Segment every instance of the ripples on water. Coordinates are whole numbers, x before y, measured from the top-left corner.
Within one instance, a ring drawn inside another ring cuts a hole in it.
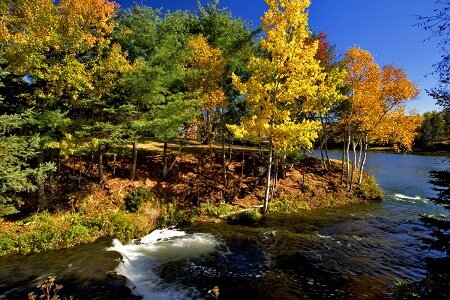
[[[117,241],[103,241],[73,249],[24,257],[0,258],[0,299],[23,299],[35,283],[51,273],[57,275],[68,290],[79,299],[134,299],[125,285],[136,295],[140,295],[146,299],[205,299],[209,289],[218,284],[223,299],[379,299],[391,297],[393,282],[398,279],[419,279],[425,275],[425,257],[440,257],[440,253],[423,250],[420,238],[427,236],[429,231],[419,221],[419,214],[429,214],[447,217],[447,212],[425,199],[432,194],[427,176],[429,170],[446,166],[439,157],[392,156],[379,154],[369,154],[368,171],[376,175],[380,184],[387,193],[384,201],[365,205],[355,205],[334,209],[322,209],[299,214],[267,216],[258,226],[250,227],[222,224],[197,224],[178,230],[164,230],[156,231],[140,240],[128,245],[122,245]],[[113,269],[127,278],[126,282],[119,276],[108,275]]]
[[[118,269],[120,273],[130,278],[137,294],[144,295],[146,299],[167,299],[204,298],[208,290],[218,284],[222,291],[221,299],[307,299],[311,298],[340,299],[358,298],[377,299],[389,297],[396,279],[419,279],[425,275],[424,253],[418,239],[427,234],[427,229],[422,226],[417,215],[403,216],[398,214],[405,211],[405,204],[411,209],[418,205],[431,205],[414,196],[391,195],[384,202],[367,205],[356,205],[334,210],[321,210],[294,215],[267,216],[258,227],[250,227],[221,224],[197,224],[180,231],[162,231],[150,236],[151,244],[144,240],[139,244],[123,246],[116,243],[114,250],[121,252],[125,259]],[[426,252],[429,257],[438,257],[440,253]],[[399,205],[405,198],[414,202]],[[179,246],[186,250],[179,253]]]

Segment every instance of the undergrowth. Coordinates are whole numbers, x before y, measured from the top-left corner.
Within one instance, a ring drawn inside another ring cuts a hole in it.
[[[51,213],[47,211],[33,214],[15,223],[13,228],[0,233],[0,256],[10,254],[26,254],[71,247],[78,245],[92,242],[101,237],[111,237],[118,238],[122,243],[126,243],[134,238],[143,236],[152,230],[157,226],[157,220],[160,215],[160,210],[149,202],[139,204],[139,210],[135,213],[131,213],[125,210],[109,207],[104,207],[103,210],[96,207],[97,203],[89,203],[93,197],[87,197],[84,202],[78,207],[79,211],[68,211]]]
[[[311,209],[310,204],[299,197],[291,196],[290,195],[281,198],[277,198],[270,201],[268,208],[268,212],[271,213],[289,213],[296,212],[304,210],[309,210]]]
[[[384,194],[382,190],[378,187],[376,180],[374,176],[368,176],[358,187],[359,195],[363,198],[369,200],[380,200],[383,198]]]

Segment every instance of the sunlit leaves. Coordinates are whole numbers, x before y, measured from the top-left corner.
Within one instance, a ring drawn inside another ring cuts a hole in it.
[[[109,37],[115,25],[111,18],[117,5],[113,2],[101,0],[62,0],[56,4],[49,0],[21,0],[13,2],[11,10],[1,16],[1,40],[5,45],[5,55],[12,72],[18,75],[26,75],[32,83],[37,84],[34,94],[29,96],[40,106],[51,104],[64,98],[70,101],[76,101],[81,94],[86,92],[93,93],[99,98],[112,84],[119,74],[129,71],[129,66],[117,45],[112,45]],[[102,81],[97,82],[100,77]]]
[[[249,109],[248,117],[242,120],[240,126],[230,126],[237,136],[244,136],[256,141],[271,140],[276,151],[311,147],[311,143],[316,137],[320,126],[318,122],[305,119],[305,113],[324,109],[320,102],[324,98],[331,99],[335,96],[327,87],[335,84],[334,79],[328,78],[316,57],[318,42],[310,39],[311,33],[308,27],[308,20],[306,10],[310,3],[309,1],[267,1],[269,9],[262,19],[265,36],[260,43],[265,54],[261,57],[251,57],[248,67],[252,75],[246,82],[241,81],[237,76],[233,76],[233,82],[235,86],[244,96]]]
[[[377,140],[383,142],[392,141],[402,146],[397,149],[410,150],[414,139],[414,131],[420,124],[420,120],[414,112],[410,117],[406,116],[403,106],[408,101],[416,97],[419,91],[416,85],[408,79],[406,73],[401,69],[389,65],[382,68],[378,66],[369,52],[358,48],[353,48],[348,50],[344,60],[344,64],[347,74],[346,81],[350,90],[350,94],[348,98],[349,104],[340,121],[347,129],[355,134],[359,133],[367,137],[371,140]]]

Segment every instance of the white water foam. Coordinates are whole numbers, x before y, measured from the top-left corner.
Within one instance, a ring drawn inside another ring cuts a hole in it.
[[[318,237],[319,236],[321,238],[334,240],[331,236],[323,235],[322,235],[318,233],[316,233]]]
[[[415,201],[419,201],[424,203],[428,203],[428,200],[420,197],[420,196],[417,195],[413,197],[413,196],[404,195],[402,194],[397,193],[393,195],[396,198],[401,201],[410,200]]]
[[[161,230],[156,230],[141,239],[131,244],[123,245],[116,238],[113,242],[113,247],[109,248],[110,251],[116,251],[122,254],[123,258],[116,270],[117,273],[127,277],[129,281],[128,285],[132,289],[134,294],[142,296],[146,299],[159,299],[163,300],[188,299],[197,297],[200,294],[194,289],[187,289],[177,285],[164,283],[162,279],[155,273],[156,268],[167,262],[176,261],[184,259],[198,257],[215,251],[220,243],[214,236],[207,234],[187,234],[183,231],[166,229]]]

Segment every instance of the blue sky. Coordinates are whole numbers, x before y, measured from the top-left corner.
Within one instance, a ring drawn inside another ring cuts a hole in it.
[[[431,73],[433,69],[432,65],[440,60],[440,55],[435,41],[425,41],[430,34],[419,27],[415,26],[417,22],[415,15],[431,15],[435,6],[433,0],[382,0],[372,1],[350,0],[313,0],[310,9],[310,25],[315,32],[323,31],[327,34],[330,42],[336,45],[338,51],[343,55],[348,48],[358,46],[371,52],[380,66],[390,64],[404,68],[410,79],[417,83],[422,91],[420,95],[408,105],[409,109],[416,108],[420,113],[438,109],[434,100],[426,94],[425,89],[433,88],[438,80]],[[260,18],[267,8],[264,0],[221,0],[218,6],[228,8],[234,16],[253,23],[253,27],[259,26]],[[118,0],[122,7],[129,7],[133,2],[157,8],[163,8],[173,11],[179,9],[196,10],[196,0]],[[202,4],[208,2],[202,0]]]

